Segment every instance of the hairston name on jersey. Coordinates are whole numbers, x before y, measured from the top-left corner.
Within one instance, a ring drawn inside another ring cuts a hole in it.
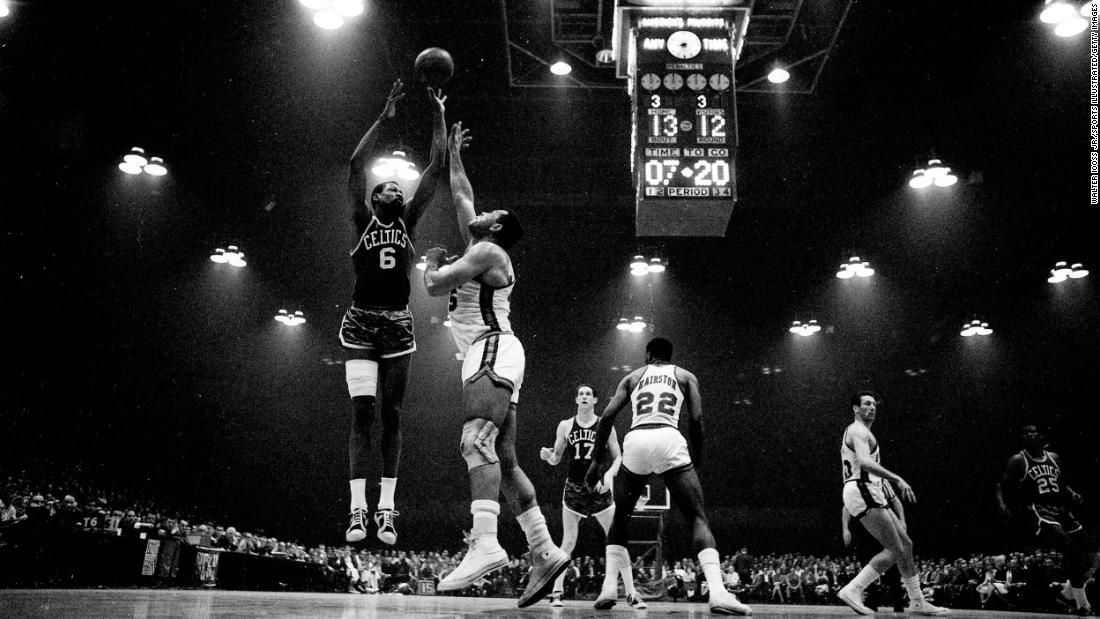
[[[678,381],[674,378],[670,376],[659,374],[647,376],[640,380],[636,387],[638,389],[644,388],[652,384],[663,383],[668,385],[675,389],[679,389]]]
[[[364,250],[369,250],[378,245],[396,245],[402,247],[407,247],[408,239],[406,232],[402,229],[393,228],[395,229],[379,229],[373,230],[366,234],[363,239]]]

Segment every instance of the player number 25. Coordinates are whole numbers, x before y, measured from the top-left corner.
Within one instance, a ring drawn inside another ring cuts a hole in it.
[[[394,256],[395,251],[395,247],[382,247],[379,253],[379,265],[381,269],[393,269],[396,265],[396,260]]]
[[[1036,480],[1037,486],[1038,494],[1045,494],[1049,492],[1059,492],[1059,487],[1057,481],[1053,479],[1045,477],[1040,477]]]
[[[656,410],[660,414],[673,415],[678,399],[676,395],[672,393],[663,393],[657,403]],[[649,392],[644,392],[639,394],[637,402],[638,406],[637,412],[638,416],[653,413],[653,402],[655,395]]]

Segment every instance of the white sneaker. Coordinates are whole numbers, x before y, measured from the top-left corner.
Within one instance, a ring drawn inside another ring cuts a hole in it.
[[[711,612],[718,614],[743,615],[752,615],[752,609],[748,606],[740,602],[735,595],[726,591],[716,591],[712,590],[709,595],[708,605]]]
[[[646,609],[647,605],[643,599],[639,595],[635,593],[627,596],[627,600],[628,604],[634,608],[639,610]]]
[[[532,569],[529,574],[528,585],[518,601],[518,607],[523,608],[529,606],[546,595],[551,590],[558,575],[565,571],[571,561],[570,556],[553,544],[548,544],[542,551],[537,553],[532,549],[531,556]]]
[[[490,572],[507,565],[509,560],[506,552],[499,544],[495,538],[476,538],[471,541],[465,556],[457,568],[438,583],[437,590],[442,591],[461,590],[467,587]]]
[[[862,595],[849,586],[845,586],[840,589],[837,594],[837,598],[849,606],[852,610],[861,615],[872,615],[875,611],[863,604]]]
[[[944,607],[939,607],[934,605],[923,598],[919,600],[911,601],[904,612],[911,614],[934,616],[946,615],[950,613],[950,610]]]

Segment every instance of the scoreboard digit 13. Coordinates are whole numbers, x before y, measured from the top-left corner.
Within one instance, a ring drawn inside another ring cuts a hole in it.
[[[630,36],[634,61],[630,89],[633,100],[632,167],[636,193],[636,232],[638,236],[724,236],[736,198],[736,169],[737,129],[734,69],[736,54],[736,20],[722,12],[691,12],[681,6],[661,12],[651,10],[636,16]]]

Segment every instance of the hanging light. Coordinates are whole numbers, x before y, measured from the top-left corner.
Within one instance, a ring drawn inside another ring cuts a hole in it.
[[[0,18],[8,16],[10,13],[10,9],[6,0],[0,0]]]
[[[808,337],[820,331],[821,328],[816,319],[812,319],[803,324],[800,320],[793,321],[791,326],[789,329],[790,332],[804,337]]]
[[[149,162],[145,156],[145,150],[135,145],[128,154],[123,157],[124,161],[128,163],[133,164],[140,167],[144,167]]]
[[[646,328],[647,324],[642,316],[635,316],[630,324],[629,331],[633,333],[640,333]]]
[[[419,260],[416,265],[417,270],[425,271],[427,267],[427,263],[426,256],[422,256]]]
[[[313,20],[316,25],[325,30],[336,30],[343,26],[345,20],[341,15],[330,9],[324,9],[315,14]]]
[[[637,276],[646,275],[649,271],[649,266],[645,259],[642,255],[635,255],[631,263],[630,264],[631,274]]]
[[[297,326],[307,322],[301,309],[291,313],[284,309],[280,309],[275,317],[276,320],[288,326]]]
[[[572,71],[572,67],[569,63],[562,61],[557,61],[551,65],[549,70],[556,75],[563,76],[568,74]]]
[[[983,336],[991,335],[993,331],[989,326],[989,324],[978,319],[974,319],[965,324],[959,334],[964,337],[972,337],[976,335]]]
[[[841,265],[835,276],[842,279],[848,279],[857,276],[861,278],[869,277],[873,275],[875,271],[870,267],[869,262],[860,260],[859,256],[852,256],[847,263]]]
[[[1075,16],[1076,11],[1072,5],[1063,0],[1046,0],[1044,8],[1040,14],[1039,18],[1041,22],[1051,24],[1057,24]]]
[[[415,164],[408,160],[404,151],[398,150],[394,150],[391,157],[379,158],[371,170],[373,174],[379,177],[395,177],[409,181],[416,180],[421,175],[416,169]]]
[[[916,189],[922,189],[932,185],[933,179],[929,176],[928,176],[925,169],[916,169],[913,173],[909,181],[909,186]]]
[[[663,273],[666,268],[665,263],[659,258],[655,257],[650,259],[650,261],[647,267],[647,272],[656,274],[657,273]]]
[[[1075,15],[1057,24],[1054,29],[1054,34],[1060,37],[1069,37],[1074,36],[1084,31],[1089,25],[1089,20]]]
[[[1081,16],[1087,18],[1091,18],[1092,15],[1098,4],[1097,0],[1091,0],[1090,2],[1086,2],[1082,4],[1079,11]]]
[[[1071,267],[1071,273],[1067,276],[1072,279],[1079,279],[1088,276],[1089,272],[1087,269],[1085,269],[1081,263],[1074,263]]]
[[[784,83],[789,80],[790,74],[786,69],[777,66],[769,72],[767,78],[769,82],[776,84]]]
[[[630,331],[630,322],[626,317],[621,317],[618,322],[616,326],[617,329],[623,331]]]
[[[158,177],[166,175],[168,172],[161,157],[151,157],[148,164],[144,166],[144,171],[148,174]]]

